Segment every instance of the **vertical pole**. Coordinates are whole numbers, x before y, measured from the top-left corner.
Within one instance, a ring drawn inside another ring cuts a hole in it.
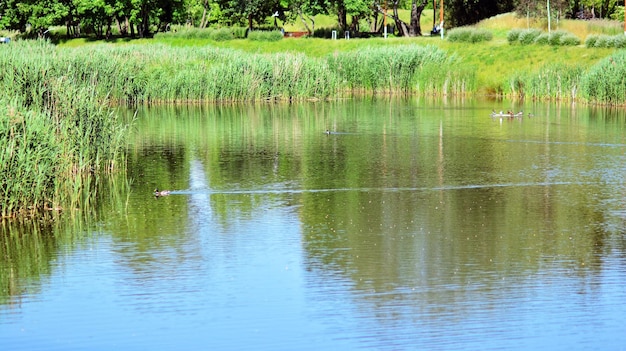
[[[387,1],[385,0],[384,5],[383,23],[384,27],[384,38],[387,38]]]
[[[547,0],[547,6],[548,24],[548,33],[552,32],[551,31],[551,23],[550,6],[550,2],[551,1]]]
[[[441,0],[440,7],[440,23],[442,26],[443,28],[444,16],[444,5],[443,0]]]
[[[436,28],[436,0],[433,0],[433,30],[437,29]]]
[[[440,7],[440,27],[441,39],[445,38],[444,37],[444,4],[443,0],[441,0]]]

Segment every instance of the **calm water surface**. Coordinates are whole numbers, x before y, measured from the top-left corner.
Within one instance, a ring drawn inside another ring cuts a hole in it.
[[[129,184],[120,178],[105,186],[94,213],[52,224],[0,227],[0,346],[2,350],[185,350],[352,350],[626,350],[626,119],[624,111],[565,106],[485,101],[429,101],[413,99],[404,101],[375,100],[283,105],[264,104],[244,107],[158,108],[140,110],[129,155]],[[490,110],[523,109],[536,115],[520,119],[491,119]],[[151,194],[155,187],[172,190],[172,196],[155,199]]]

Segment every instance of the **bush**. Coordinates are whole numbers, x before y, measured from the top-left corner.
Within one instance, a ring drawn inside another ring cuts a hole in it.
[[[626,48],[626,36],[621,34],[612,37],[612,46],[619,49]]]
[[[588,48],[594,48],[597,41],[599,36],[597,35],[588,35],[585,41],[585,46]]]
[[[541,34],[541,31],[535,29],[531,29],[529,30],[525,30],[520,33],[519,38],[519,42],[523,45],[528,45],[534,43],[535,39]]]
[[[476,43],[484,41],[489,41],[493,39],[493,34],[489,31],[485,29],[465,28],[461,27],[459,28],[455,28],[449,31],[448,40],[452,42],[461,42]]]
[[[247,37],[248,29],[249,28],[243,27],[231,27],[231,31],[235,39],[244,39]]]
[[[274,42],[283,39],[283,35],[281,31],[252,31],[248,33],[248,39],[252,41],[257,41]]]
[[[610,47],[612,43],[611,42],[610,36],[606,35],[599,35],[596,40],[594,46],[594,47],[599,48],[606,48]]]
[[[522,30],[518,29],[511,29],[507,34],[507,41],[511,44],[518,42],[520,34],[521,34]]]
[[[556,46],[561,45],[561,38],[569,33],[564,31],[558,30],[557,31],[551,32],[548,37],[548,43],[551,45]]]
[[[467,28],[459,27],[460,28],[455,28],[450,30],[448,33],[447,39],[452,42],[470,42],[471,33],[471,29]]]
[[[577,36],[568,33],[568,34],[563,35],[560,39],[560,45],[563,46],[575,46],[580,44],[580,40]]]
[[[210,34],[210,39],[214,40],[215,41],[226,41],[231,40],[235,38],[232,32],[229,28],[223,28],[212,31]]]
[[[535,39],[534,43],[540,45],[546,45],[550,43],[550,36],[546,33],[542,33]]]

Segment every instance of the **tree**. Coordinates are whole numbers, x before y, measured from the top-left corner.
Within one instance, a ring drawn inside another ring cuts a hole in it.
[[[446,22],[452,26],[460,26],[473,24],[483,19],[488,18],[501,13],[513,11],[515,3],[514,0],[449,0],[446,5]]]
[[[408,24],[399,18],[398,11],[401,2],[399,0],[390,1],[393,8],[391,16],[380,7],[380,1],[376,3],[377,10],[384,15],[390,16],[395,22],[400,35],[408,37],[422,36],[420,20],[422,13],[427,4],[427,0],[411,0],[411,15],[409,24]]]
[[[222,10],[223,14],[229,25],[243,24],[245,23],[249,29],[253,29],[254,23],[260,24],[264,22],[266,18],[281,8],[280,0],[216,0]]]
[[[295,20],[295,18],[299,18],[303,23],[309,34],[314,34],[315,26],[314,16],[321,14],[327,14],[328,10],[327,3],[323,0],[291,0],[284,3],[289,11],[291,17],[285,19]],[[283,17],[285,14],[283,11]]]
[[[1,2],[2,17],[0,24],[5,28],[26,32],[29,26],[31,31],[39,36],[43,36],[51,25],[55,25],[62,22],[62,19],[66,18],[69,11],[69,7],[67,3],[59,0],[23,0],[21,1],[11,0]]]
[[[113,19],[114,9],[112,0],[74,0],[73,5],[73,16],[76,16],[82,19],[81,24],[85,26],[89,27],[93,30],[97,37],[101,38],[104,37],[104,28],[106,27],[107,34],[110,34],[110,27]]]

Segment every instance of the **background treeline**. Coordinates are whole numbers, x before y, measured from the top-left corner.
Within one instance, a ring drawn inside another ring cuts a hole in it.
[[[0,4],[0,29],[17,31],[32,36],[46,36],[50,27],[61,26],[66,28],[65,34],[70,37],[90,35],[102,38],[112,35],[128,37],[148,37],[158,31],[168,31],[175,23],[199,28],[233,26],[243,26],[249,28],[283,26],[288,23],[301,25],[312,34],[315,30],[315,16],[324,15],[335,17],[337,29],[359,32],[380,32],[383,27],[383,14],[387,12],[387,21],[400,35],[413,36],[422,34],[419,20],[423,11],[435,7],[438,12],[440,1],[419,0],[174,0],[2,0]],[[446,26],[450,27],[472,24],[497,14],[516,10],[522,16],[546,18],[547,12],[546,1],[528,0],[443,0]],[[549,2],[551,9],[550,17],[556,18],[606,18],[623,19],[623,8],[618,0],[554,0]],[[410,13],[410,19],[400,18],[399,9]]]

